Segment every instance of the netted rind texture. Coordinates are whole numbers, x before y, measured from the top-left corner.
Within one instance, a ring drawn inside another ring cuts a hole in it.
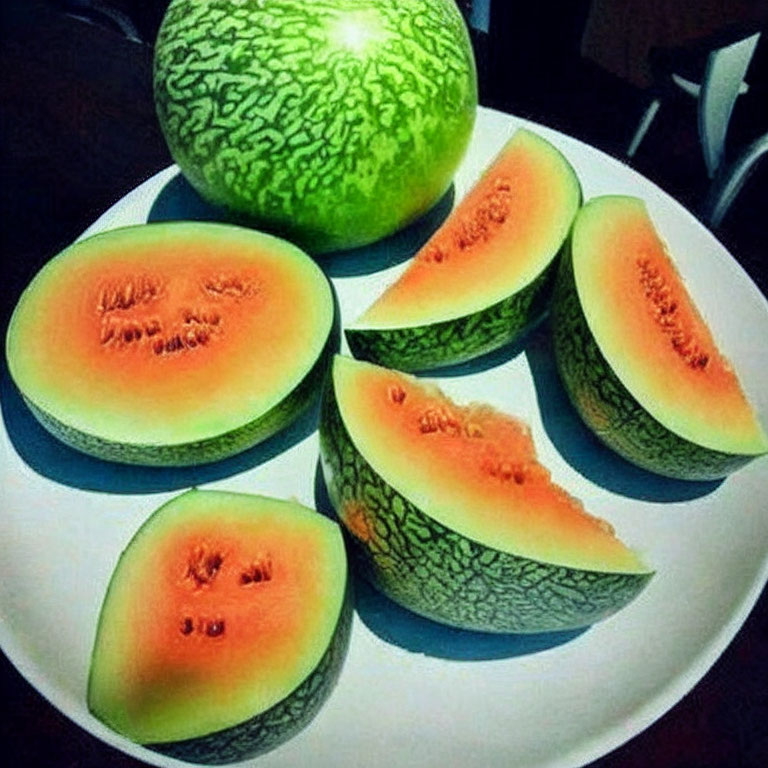
[[[155,46],[154,85],[157,114],[170,150],[188,180],[207,200],[283,235],[316,252],[352,247],[379,239],[426,212],[446,190],[469,142],[477,104],[477,83],[473,55],[466,28],[453,0],[316,0],[274,0],[241,4],[232,0],[173,0],[166,12]]]
[[[203,464],[228,458],[252,447],[269,438],[294,421],[308,408],[321,387],[329,364],[331,345],[330,337],[321,354],[310,370],[289,394],[265,413],[237,428],[224,433],[200,440],[167,445],[118,442],[95,435],[65,423],[25,397],[25,402],[39,423],[56,438],[73,449],[100,459],[126,464],[150,466],[189,466]]]
[[[584,422],[602,442],[629,461],[647,470],[672,478],[687,480],[710,480],[719,479],[742,467],[754,457],[716,451],[690,441],[672,432],[652,416],[633,396],[620,380],[600,350],[589,328],[577,293],[571,255],[567,252],[562,260],[555,287],[551,313],[554,354],[561,379],[571,401]]]
[[[404,371],[419,371],[466,362],[518,340],[547,310],[555,270],[555,259],[543,272],[524,288],[482,310],[457,318],[420,326],[386,329],[346,328],[345,333],[349,347],[355,357]]]
[[[331,693],[338,679],[348,649],[353,611],[352,587],[348,584],[344,602],[337,626],[328,648],[311,674],[288,696],[264,712],[238,725],[201,737],[175,742],[148,744],[148,748],[187,762],[213,765],[230,763],[257,756],[273,749],[294,737],[314,719]]]
[[[356,449],[343,422],[331,386],[326,386],[321,409],[320,439],[323,470],[329,496],[345,528],[354,567],[381,592],[403,607],[440,623],[478,631],[527,633],[580,628],[605,618],[632,601],[652,577],[652,573],[602,573],[548,564],[490,548],[451,530],[429,517],[382,479]],[[365,522],[362,536],[360,523],[349,526],[344,509],[353,509]]]

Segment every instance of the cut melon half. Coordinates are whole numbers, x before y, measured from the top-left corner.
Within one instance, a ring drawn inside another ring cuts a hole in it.
[[[723,477],[768,450],[768,439],[743,390],[733,366],[719,350],[708,327],[688,293],[685,284],[641,199],[627,196],[604,196],[589,201],[576,217],[569,254],[562,262],[552,313],[555,355],[564,385],[585,423],[608,445],[637,465],[664,475],[684,479],[713,479]]]
[[[528,632],[576,628],[598,621],[623,607],[641,591],[653,574],[638,555],[620,541],[609,524],[587,513],[579,502],[552,481],[549,471],[538,462],[529,428],[519,420],[483,404],[456,405],[435,386],[401,372],[336,355],[323,402],[320,431],[322,464],[331,502],[348,532],[358,567],[371,582],[393,600],[418,613],[447,624],[484,631]]]
[[[529,130],[521,129],[514,134],[484,174],[415,257],[404,272],[345,332],[349,347],[356,357],[403,370],[421,370],[466,361],[511,342],[542,315],[549,299],[556,258],[566,238],[582,197],[578,180],[567,159],[550,143]]]
[[[22,295],[9,325],[6,350],[11,376],[35,415],[57,438],[86,453],[121,462],[166,465],[194,464],[220,459],[256,444],[292,421],[310,401],[324,374],[334,309],[330,288],[324,274],[306,254],[283,240],[242,228],[206,223],[163,223],[120,228],[77,242],[46,264]]]
[[[169,755],[199,763],[233,762],[266,751],[296,734],[314,717],[337,679],[348,644],[351,609],[344,544],[339,527],[333,521],[297,503],[237,493],[193,490],[176,497],[158,509],[139,530],[118,560],[102,606],[92,656],[87,696],[89,709],[109,727],[133,741]]]

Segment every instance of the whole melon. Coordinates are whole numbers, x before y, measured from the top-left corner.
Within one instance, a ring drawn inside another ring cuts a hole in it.
[[[155,47],[154,88],[158,119],[172,155],[187,179],[203,198],[237,218],[277,232],[315,253],[354,248],[390,235],[427,211],[446,191],[466,149],[474,123],[477,103],[477,77],[466,25],[452,0],[171,0],[161,25]]]

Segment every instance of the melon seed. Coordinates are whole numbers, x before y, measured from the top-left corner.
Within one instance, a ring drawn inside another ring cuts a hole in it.
[[[224,561],[223,555],[219,551],[209,552],[204,544],[196,548],[190,555],[188,562],[185,578],[191,579],[194,583],[196,588],[200,588],[204,586],[209,585],[214,581],[222,566]]]
[[[672,288],[646,255],[635,260],[640,272],[639,281],[645,297],[650,300],[650,310],[661,331],[669,336],[672,347],[678,353],[688,366],[697,369],[704,369],[709,361],[709,356],[701,350],[689,331],[685,329],[678,313],[679,303],[671,298]]]
[[[161,287],[157,279],[144,276],[128,277],[121,283],[103,288],[100,294],[97,309],[102,315],[117,310],[126,310],[140,303],[147,303],[160,294]]]
[[[460,434],[461,430],[461,425],[458,419],[452,414],[448,408],[444,406],[434,408],[430,408],[421,415],[418,422],[420,432],[423,434],[438,432],[454,435]]]
[[[471,438],[483,438],[483,433],[482,428],[477,424],[473,422],[469,422],[465,425],[464,430],[466,435]]]
[[[206,622],[205,634],[210,637],[216,637],[222,635],[225,630],[225,622],[223,618]]]
[[[240,583],[244,585],[271,581],[272,577],[272,563],[270,557],[266,557],[260,559],[252,564],[249,568],[241,573],[240,579]]]
[[[194,625],[191,617],[185,617],[181,623],[181,634],[188,635],[192,633],[194,629]]]

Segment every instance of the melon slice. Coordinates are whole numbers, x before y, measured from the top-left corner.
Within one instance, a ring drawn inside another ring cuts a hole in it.
[[[101,611],[92,657],[87,696],[91,713],[128,739],[169,755],[199,763],[233,762],[266,751],[296,734],[314,717],[335,683],[347,649],[351,615],[344,542],[337,524],[297,503],[237,493],[193,490],[176,497],[158,509],[137,532],[117,562]]]
[[[358,568],[379,590],[408,609],[443,623],[476,630],[504,632],[531,632],[582,627],[604,618],[624,606],[638,594],[653,575],[641,558],[618,539],[609,524],[587,513],[579,502],[552,482],[549,471],[537,461],[529,428],[518,420],[485,405],[458,405],[433,386],[410,375],[337,355],[323,401],[320,430],[322,465],[332,504],[348,533]]]
[[[565,240],[581,200],[579,181],[565,157],[546,140],[522,128],[508,141],[496,159],[400,276],[345,332],[350,349],[356,357],[403,370],[421,370],[466,361],[511,342],[542,315],[549,299],[556,258]]]
[[[641,199],[625,196],[606,196],[591,200],[580,212],[574,225],[569,256],[562,263],[552,313],[555,355],[564,385],[583,420],[604,442],[633,463],[660,474],[683,479],[713,479],[723,477],[768,450],[768,439],[745,395],[733,368],[717,347],[711,333],[686,290],[685,286]]]
[[[307,255],[285,241],[239,227],[199,223],[166,223],[128,227],[96,235],[74,244],[46,264],[23,293],[10,322],[6,350],[11,376],[37,418],[58,438],[81,451],[120,462],[165,465],[195,464],[222,458],[254,445],[289,423],[309,402],[327,367],[327,348],[333,320],[333,300],[325,275]]]

